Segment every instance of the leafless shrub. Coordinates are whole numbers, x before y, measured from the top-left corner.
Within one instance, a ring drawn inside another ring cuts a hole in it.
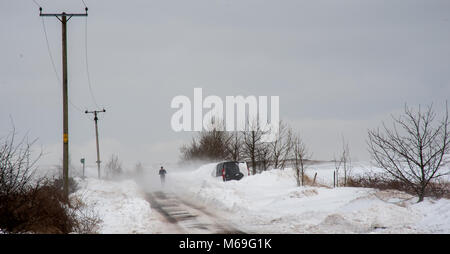
[[[28,142],[26,135],[16,144],[16,133],[14,128],[11,133],[5,138],[0,140],[0,195],[7,196],[12,193],[19,193],[27,191],[33,179],[33,176],[36,170],[36,164],[42,153],[35,157],[32,157],[31,151],[31,147],[36,140]]]
[[[426,196],[429,196],[435,198],[445,198],[450,199],[450,182],[444,181],[441,179],[437,179],[437,180],[430,182],[427,187]]]
[[[228,145],[231,139],[230,134],[223,130],[224,127],[222,122],[214,122],[213,118],[209,130],[201,131],[198,136],[193,138],[191,144],[183,146],[181,149],[182,157],[183,160],[191,161],[195,160],[210,161],[224,160],[230,157],[230,150]]]
[[[61,188],[54,182],[44,180],[37,185],[23,192],[0,197],[1,201],[0,210],[0,227],[7,232],[14,233],[26,233],[63,234],[75,232],[78,233],[94,233],[99,222],[98,216],[76,202],[68,201],[64,196]]]
[[[2,203],[0,207],[0,224],[2,228],[8,232],[17,233],[27,232],[46,233],[67,233],[71,232],[72,226],[72,221],[66,212],[64,205],[66,201],[62,194],[61,190],[57,189],[49,183],[41,183],[41,184],[20,193],[11,193],[7,196],[2,197]]]
[[[31,146],[33,143],[26,142],[26,137],[17,143],[15,143],[15,132],[13,131],[9,136],[0,141],[0,227],[3,232],[16,233],[25,233],[29,232],[40,233],[70,233],[77,229],[77,225],[82,225],[88,217],[79,217],[73,216],[73,212],[76,211],[65,197],[62,190],[61,184],[56,181],[51,181],[45,178],[37,178],[33,176],[36,170],[36,163],[40,155],[32,160]]]
[[[348,178],[347,186],[352,187],[373,188],[381,190],[397,190],[405,192],[413,195],[417,195],[415,189],[410,187],[409,185],[405,185],[401,180],[393,179],[390,175],[382,174],[375,174],[373,175],[369,175],[353,177],[353,176]],[[443,181],[433,181],[428,184],[425,197],[440,198],[450,198],[450,183]]]
[[[68,180],[68,184],[69,194],[73,193],[78,189],[78,185],[74,178],[70,177]],[[53,179],[53,183],[57,189],[63,189],[63,180],[60,176],[60,178]]]
[[[87,207],[82,201],[81,197],[73,197],[70,202],[71,205],[69,210],[71,218],[75,218],[74,220],[73,231],[77,233],[84,234],[90,234],[97,233],[99,225],[102,221],[99,216],[94,210]]]
[[[315,186],[316,184],[313,177],[313,179],[311,179],[308,175],[304,174],[303,177],[303,186]]]
[[[403,182],[396,179],[393,179],[387,175],[379,174],[375,174],[371,175],[367,174],[365,176],[361,176],[349,177],[347,182],[347,186],[350,187],[374,188],[381,190],[396,190],[403,191],[408,193],[412,193],[413,191],[409,186],[404,184]]]

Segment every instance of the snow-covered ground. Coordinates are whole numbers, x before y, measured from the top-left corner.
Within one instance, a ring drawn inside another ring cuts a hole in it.
[[[310,166],[307,173],[311,178],[317,172],[317,181],[323,187],[297,187],[292,169],[267,171],[253,176],[247,176],[240,181],[224,182],[220,179],[210,175],[216,164],[207,164],[195,170],[168,170],[165,187],[161,188],[157,174],[153,171],[134,180],[124,180],[118,181],[98,180],[92,176],[84,180],[77,178],[80,189],[71,196],[81,198],[86,205],[94,210],[102,220],[98,233],[171,233],[170,226],[156,211],[151,209],[150,205],[146,199],[145,192],[163,191],[174,194],[188,202],[205,207],[219,218],[223,218],[247,233],[450,233],[450,200],[445,199],[435,200],[427,198],[422,203],[416,203],[417,198],[405,193],[391,190],[381,191],[373,189],[344,187],[332,188],[333,164]],[[353,174],[361,174],[368,171],[365,165],[355,166]]]
[[[76,178],[79,187],[79,190],[72,194],[71,198],[78,198],[102,220],[99,226],[98,233],[153,233],[158,231],[164,225],[160,220],[155,217],[149,204],[145,199],[144,194],[136,183],[132,180],[113,181],[105,180],[101,180],[91,177],[83,180],[80,178]]]
[[[241,226],[241,230],[251,233],[450,233],[450,200],[445,199],[437,200],[427,199],[418,205],[416,197],[397,191],[380,191],[372,189],[342,187],[338,188],[320,187],[297,187],[294,178],[292,170],[273,170],[252,176],[246,177],[240,181],[223,182],[220,178],[211,177],[211,172],[216,164],[208,164],[194,171],[174,173],[168,177],[168,183],[173,191],[192,201],[198,202],[208,206],[236,224]],[[331,172],[323,167],[317,169],[318,175],[327,178]],[[309,173],[314,175],[312,168]]]

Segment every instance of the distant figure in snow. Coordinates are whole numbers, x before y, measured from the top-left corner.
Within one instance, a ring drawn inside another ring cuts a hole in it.
[[[162,165],[159,171],[159,173],[161,181],[161,185],[164,186],[165,180],[165,176],[167,173],[167,172],[163,167]]]

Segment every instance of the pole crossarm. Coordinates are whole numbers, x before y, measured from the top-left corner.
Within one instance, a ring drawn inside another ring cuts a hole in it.
[[[68,14],[64,13],[56,14],[50,14],[52,13],[45,14],[41,13],[40,16],[55,16],[59,17],[66,16],[72,17],[70,16],[88,16],[88,14],[87,13],[81,14]]]
[[[69,18],[65,21],[71,20],[69,19],[74,16],[79,16],[84,17],[88,16],[88,10],[87,6],[85,9],[85,13],[64,13],[66,12],[58,13],[42,13],[42,9],[41,7],[39,8],[40,12],[39,16],[46,17],[51,16],[56,17],[61,21],[60,17],[67,17]]]
[[[95,114],[98,113],[106,112],[106,110],[104,109],[102,110],[96,110],[90,111],[86,110],[85,112],[86,114],[91,113]]]

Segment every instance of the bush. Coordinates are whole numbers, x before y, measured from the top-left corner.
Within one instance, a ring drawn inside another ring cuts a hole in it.
[[[73,193],[78,189],[78,185],[76,181],[71,177],[69,177],[69,183],[68,181],[69,187],[68,185],[69,190],[69,194]],[[62,190],[63,188],[64,182],[62,178],[58,178],[53,180],[53,185],[55,185],[55,187]]]
[[[95,227],[99,220],[95,215],[86,213],[87,210],[82,206],[80,202],[72,202],[64,197],[60,180],[55,180],[51,181],[45,178],[37,178],[33,176],[36,170],[35,165],[40,156],[36,158],[32,159],[30,148],[32,144],[24,142],[25,138],[16,145],[14,138],[16,133],[12,132],[8,137],[0,142],[0,231],[8,233],[69,233],[73,232],[84,233],[90,233],[94,232]],[[73,191],[76,185],[72,179],[72,183]]]
[[[61,191],[54,186],[46,183],[35,188],[31,188],[27,191],[20,193],[16,193],[0,197],[1,202],[0,209],[0,226],[8,232],[15,233],[29,232],[44,233],[69,233],[73,227],[72,221],[68,216],[65,210],[64,203],[64,198]]]
[[[76,232],[81,233],[90,233],[94,232],[95,227],[99,220],[94,216],[88,215],[83,211],[84,207],[80,202],[69,202],[64,197],[63,192],[58,183],[56,181],[41,183],[37,186],[28,188],[28,190],[20,193],[13,193],[9,195],[0,195],[0,227],[3,231],[11,233],[24,233],[28,232],[37,233],[46,233],[55,234]]]
[[[197,137],[194,137],[189,145],[184,145],[180,150],[182,154],[182,159],[187,161],[191,160],[216,161],[224,160],[229,157],[229,145],[230,137],[229,133],[224,131],[220,131],[215,128],[210,131],[203,131],[199,133]]]

